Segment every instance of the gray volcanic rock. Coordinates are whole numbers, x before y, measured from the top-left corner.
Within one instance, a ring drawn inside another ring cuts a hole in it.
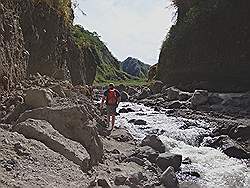
[[[141,145],[142,146],[149,146],[155,150],[161,152],[159,153],[164,153],[166,149],[164,144],[163,143],[159,138],[157,135],[148,135],[142,140]]]
[[[160,180],[163,185],[168,188],[178,188],[179,186],[178,187],[178,182],[177,178],[175,174],[174,168],[171,166],[167,168],[161,176]]]
[[[98,162],[102,160],[103,152],[103,146],[95,127],[96,121],[92,119],[92,115],[88,113],[89,105],[84,105],[80,106],[66,106],[38,108],[33,110],[27,111],[20,116],[18,120],[18,123],[22,122],[30,118],[35,119],[44,120],[48,122],[57,130],[64,136],[80,143],[84,146],[90,155],[92,164],[96,164]]]
[[[1,146],[0,159],[1,163],[0,172],[0,187],[49,187],[52,185],[55,187],[67,187],[72,188],[80,186],[81,187],[86,187],[87,183],[86,174],[81,171],[78,165],[67,159],[62,155],[53,151],[47,147],[42,143],[33,139],[27,139],[22,135],[16,132],[10,132],[0,128],[0,134]],[[13,179],[13,174],[19,174],[14,177]]]
[[[161,154],[160,154],[156,160],[156,164],[163,170],[165,170],[170,166],[174,167],[174,170],[177,171],[181,165],[182,160],[182,156],[177,154],[167,153],[163,153]]]
[[[125,61],[121,62],[121,66],[123,71],[133,76],[138,77],[147,77],[148,72],[150,65],[144,63],[137,59],[130,57],[128,57]]]
[[[89,167],[90,157],[85,148],[80,144],[71,140],[66,138],[53,128],[52,125],[47,122],[43,120],[39,120],[27,119],[27,120],[14,126],[13,130],[19,133],[24,135],[26,138],[33,139],[39,141],[43,143],[49,148],[64,156],[64,157],[78,165],[85,171],[89,170]]]
[[[52,95],[48,90],[44,89],[35,88],[37,89],[32,89],[28,90],[26,94],[25,101],[26,105],[30,106],[32,108],[36,108],[50,106],[52,101]]]

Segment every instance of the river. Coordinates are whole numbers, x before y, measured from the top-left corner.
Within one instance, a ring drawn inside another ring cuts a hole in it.
[[[117,118],[117,126],[119,127],[126,128],[135,138],[139,140],[143,139],[146,135],[151,133],[158,134],[160,138],[166,146],[172,153],[181,154],[183,158],[189,157],[193,163],[189,164],[182,164],[181,169],[184,171],[194,171],[200,173],[200,178],[193,178],[192,181],[201,188],[250,188],[250,170],[247,166],[246,161],[241,160],[229,157],[219,150],[212,148],[199,146],[199,139],[213,130],[210,125],[201,119],[199,120],[191,120],[178,117],[168,116],[164,112],[157,112],[150,108],[145,106],[133,103],[121,103],[119,107],[120,108],[124,107],[133,109],[135,112],[120,114]],[[147,121],[147,125],[141,126],[136,125],[127,122],[132,119],[141,119]],[[185,182],[185,178],[178,176],[181,182]],[[188,125],[188,128],[182,128]]]

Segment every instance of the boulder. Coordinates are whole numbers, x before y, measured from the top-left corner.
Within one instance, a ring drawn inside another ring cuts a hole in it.
[[[184,92],[180,91],[178,98],[178,100],[183,101],[185,101],[191,98],[192,96],[192,94],[188,92]]]
[[[18,123],[22,122],[30,118],[33,119],[37,119],[44,120],[50,123],[55,129],[59,131],[59,133],[66,137],[78,142],[84,146],[90,155],[91,159],[91,164],[95,164],[102,160],[103,152],[103,145],[97,133],[96,126],[97,122],[93,118],[93,114],[89,110],[90,106],[84,105],[75,105],[71,106],[49,107],[35,109],[27,111],[20,116],[18,120]]]
[[[168,99],[168,100],[172,101],[173,100],[178,100],[179,95],[180,91],[180,90],[174,87],[169,87],[171,88],[163,88],[162,93],[166,94]]]
[[[131,156],[134,156],[142,159],[146,159],[145,158],[152,163],[155,163],[157,158],[159,155],[159,153],[150,147],[148,146],[144,146],[142,147]]]
[[[140,99],[144,99],[150,96],[151,96],[152,92],[149,88],[143,88],[142,90],[137,97],[137,99],[142,100]]]
[[[97,181],[98,186],[102,187],[103,188],[111,188],[111,185],[108,179],[106,178],[99,178]]]
[[[32,108],[38,108],[43,107],[50,106],[52,101],[52,95],[48,90],[44,89],[40,89],[36,88],[37,89],[31,89],[26,92],[25,103]]]
[[[133,95],[137,94],[138,92],[138,90],[134,88],[129,86],[127,90],[128,95],[132,96]]]
[[[116,176],[114,181],[115,185],[120,186],[120,185],[124,185],[127,179],[127,177],[123,175],[118,175]]]
[[[135,120],[134,123],[136,125],[147,125],[147,122],[145,120],[139,119],[137,120]]]
[[[218,149],[218,147],[222,151],[227,155],[231,157],[242,159],[247,159],[250,157],[250,153],[248,152],[240,145],[235,141],[230,138],[230,137],[226,135],[223,135],[219,136],[212,138],[209,137],[205,138],[202,144],[202,146],[206,146],[211,147]]]
[[[233,129],[231,133],[232,137],[237,138],[241,138],[243,140],[250,140],[250,124],[244,124],[246,125],[241,125],[237,126],[234,130]]]
[[[195,91],[192,97],[191,98],[191,106],[194,107],[206,104],[208,101],[208,91],[206,90],[195,90]]]
[[[164,144],[163,143],[159,138],[157,135],[148,135],[142,140],[141,145],[142,146],[149,146],[155,150],[161,153],[164,153],[166,149]]]
[[[129,96],[128,93],[127,93],[124,91],[122,91],[121,94],[121,102],[127,102],[129,100]]]
[[[221,103],[222,103],[223,99],[218,95],[220,94],[214,93],[213,93],[209,95],[208,100],[209,105],[217,105]]]
[[[13,127],[13,130],[19,133],[24,135],[25,137],[29,139],[33,139],[41,142],[45,144],[48,148],[59,153],[69,160],[80,166],[85,171],[89,170],[89,165],[90,157],[88,153],[84,147],[78,143],[66,138],[53,128],[52,125],[47,122],[43,120],[39,120],[27,119],[27,120],[18,124]]]
[[[167,168],[161,176],[160,179],[160,181],[165,187],[170,188],[177,188],[179,187],[177,178],[175,174],[174,168],[171,166]]]
[[[172,101],[168,104],[168,108],[173,109],[179,109],[182,105],[183,104],[179,101]]]
[[[64,90],[61,85],[57,84],[59,85],[52,86],[50,89],[54,92],[60,97],[65,98],[66,96],[64,92]]]
[[[170,166],[172,166],[173,167],[175,171],[177,171],[181,165],[182,160],[182,156],[178,154],[168,153],[163,153],[161,154],[160,154],[156,160],[156,162],[157,166],[163,170],[164,171]]]
[[[151,83],[149,88],[150,88],[153,93],[153,94],[157,94],[161,92],[164,85],[164,83],[160,81],[156,80],[158,81],[153,81],[155,82]]]
[[[24,103],[21,104],[20,102],[19,104],[17,104],[13,110],[14,111],[10,111],[2,120],[3,123],[7,123],[7,124],[15,122],[23,112],[25,112],[28,108],[28,106]]]

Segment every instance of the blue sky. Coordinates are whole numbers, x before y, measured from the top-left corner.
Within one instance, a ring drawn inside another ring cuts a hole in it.
[[[170,4],[169,0],[78,0],[80,7],[87,15],[86,17],[82,15],[79,10],[76,13],[75,23],[81,24],[86,29],[97,32],[101,36],[101,40],[105,42],[115,57],[122,61],[123,60],[130,56],[140,59],[146,63],[153,64],[157,63],[160,51],[161,44],[165,37],[173,22],[172,20],[175,10],[169,6]]]

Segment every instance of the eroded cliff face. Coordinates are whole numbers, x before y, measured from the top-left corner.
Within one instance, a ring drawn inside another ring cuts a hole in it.
[[[76,43],[71,34],[71,28],[73,24],[73,11],[69,2],[67,19],[59,11],[46,1],[34,0],[25,0],[21,1],[17,0],[0,0],[0,60],[0,83],[4,82],[3,77],[7,78],[13,88],[15,84],[26,77],[38,73],[59,79],[66,79],[72,81],[73,85],[84,84],[92,84],[94,80],[96,72],[96,52],[94,49],[88,48],[81,49]]]
[[[69,25],[66,24],[64,18],[58,12],[58,11],[49,6],[45,1],[35,1],[25,0],[20,2],[21,9],[20,20],[24,38],[25,42],[25,48],[29,51],[30,55],[27,72],[29,74],[34,74],[37,72],[60,79],[64,79],[67,78],[68,70],[66,66],[66,62],[70,60],[70,55],[68,52],[68,48],[67,43],[69,36]]]
[[[198,88],[208,89],[214,91],[232,92],[233,91],[245,91],[250,90],[250,29],[249,20],[250,16],[249,11],[250,5],[248,1],[218,0],[203,0],[199,1],[189,1],[187,6],[182,5],[177,3],[178,9],[178,16],[176,24],[171,29],[164,43],[163,44],[159,60],[158,71],[158,78],[169,85],[176,85],[183,89],[190,90]]]
[[[3,88],[7,89],[4,86],[8,81],[10,89],[14,86],[14,84],[21,80],[25,77],[26,73],[27,62],[28,54],[24,47],[24,41],[22,31],[19,20],[18,13],[18,8],[17,4],[12,1],[6,2],[8,1],[1,0],[0,3],[0,92]]]

